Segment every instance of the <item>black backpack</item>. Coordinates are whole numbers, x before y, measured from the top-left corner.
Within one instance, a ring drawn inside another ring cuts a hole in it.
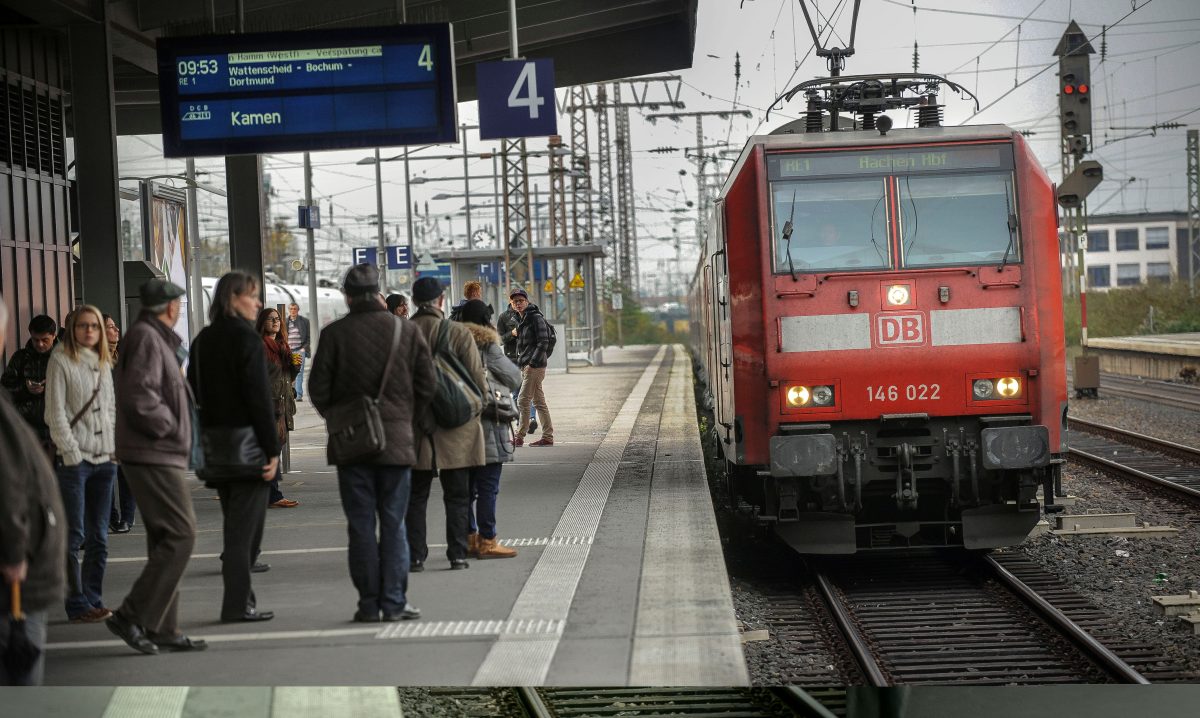
[[[437,387],[429,405],[436,423],[441,428],[450,429],[462,426],[479,416],[484,406],[484,395],[458,357],[451,353],[448,346],[450,320],[442,320],[435,335],[433,358]]]
[[[548,339],[546,353],[547,357],[552,355],[556,345],[557,337],[556,331],[553,325],[548,321],[544,321],[548,331]]]

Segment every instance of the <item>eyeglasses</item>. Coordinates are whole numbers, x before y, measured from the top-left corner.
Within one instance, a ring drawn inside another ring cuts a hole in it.
[[[528,300],[520,298],[516,298],[511,300],[512,304],[516,305],[519,304],[527,304]]]
[[[101,329],[101,325],[96,323],[79,323],[74,326],[85,331],[98,331]]]

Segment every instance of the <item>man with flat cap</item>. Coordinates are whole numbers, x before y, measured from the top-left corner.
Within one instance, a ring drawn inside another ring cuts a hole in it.
[[[424,427],[419,443],[417,462],[413,471],[412,494],[407,513],[406,524],[413,570],[422,570],[428,553],[426,522],[426,509],[435,470],[440,478],[446,515],[447,556],[451,569],[467,569],[469,522],[469,476],[471,468],[486,464],[484,436],[481,422],[475,418],[456,428],[438,428],[427,408],[425,415],[417,421],[417,426]],[[486,371],[473,336],[464,324],[447,320],[444,313],[444,289],[434,277],[422,277],[413,284],[412,298],[417,310],[411,320],[423,333],[435,359],[441,335],[445,335],[447,352],[457,358],[484,395],[487,386]]]
[[[193,651],[207,648],[204,641],[183,636],[178,625],[179,586],[195,544],[196,524],[191,495],[185,480],[192,444],[191,410],[186,382],[181,368],[187,353],[173,328],[180,317],[184,289],[167,281],[155,278],[140,286],[141,313],[121,342],[121,350],[114,372],[116,403],[115,454],[141,511],[147,535],[148,559],[122,604],[107,621],[108,628],[132,648],[148,655],[164,651]]]

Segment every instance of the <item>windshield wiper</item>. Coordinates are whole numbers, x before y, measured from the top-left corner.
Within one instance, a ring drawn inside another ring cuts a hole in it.
[[[1017,224],[1017,219],[1015,215],[1012,211],[1010,197],[1010,186],[1006,181],[1005,188],[1006,209],[1008,213],[1007,220],[1007,225],[1009,233],[1009,241],[1001,262],[998,268],[998,273],[1002,273],[1006,267],[1007,261],[1015,245],[1015,235]]]
[[[785,248],[789,270],[793,282],[798,281],[794,268],[791,253],[791,247],[790,243],[793,232],[793,224],[796,196],[796,190],[794,190],[791,205],[789,218],[785,223],[782,230],[782,236],[785,241]]]

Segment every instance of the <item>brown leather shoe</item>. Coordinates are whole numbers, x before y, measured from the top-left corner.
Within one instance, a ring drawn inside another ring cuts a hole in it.
[[[478,550],[478,559],[507,558],[515,557],[518,553],[515,549],[500,545],[496,537],[489,539],[480,536]]]
[[[70,623],[74,624],[103,622],[112,617],[113,612],[106,608],[92,608],[84,613],[70,618]]]
[[[468,542],[467,555],[470,557],[475,558],[479,558],[480,542],[480,536],[478,532],[468,533]]]
[[[299,505],[299,501],[297,501],[284,498],[270,504],[269,506],[273,508],[291,508]]]
[[[531,443],[530,446],[532,447],[553,446],[555,441],[551,438],[547,438],[543,438],[538,440]]]

